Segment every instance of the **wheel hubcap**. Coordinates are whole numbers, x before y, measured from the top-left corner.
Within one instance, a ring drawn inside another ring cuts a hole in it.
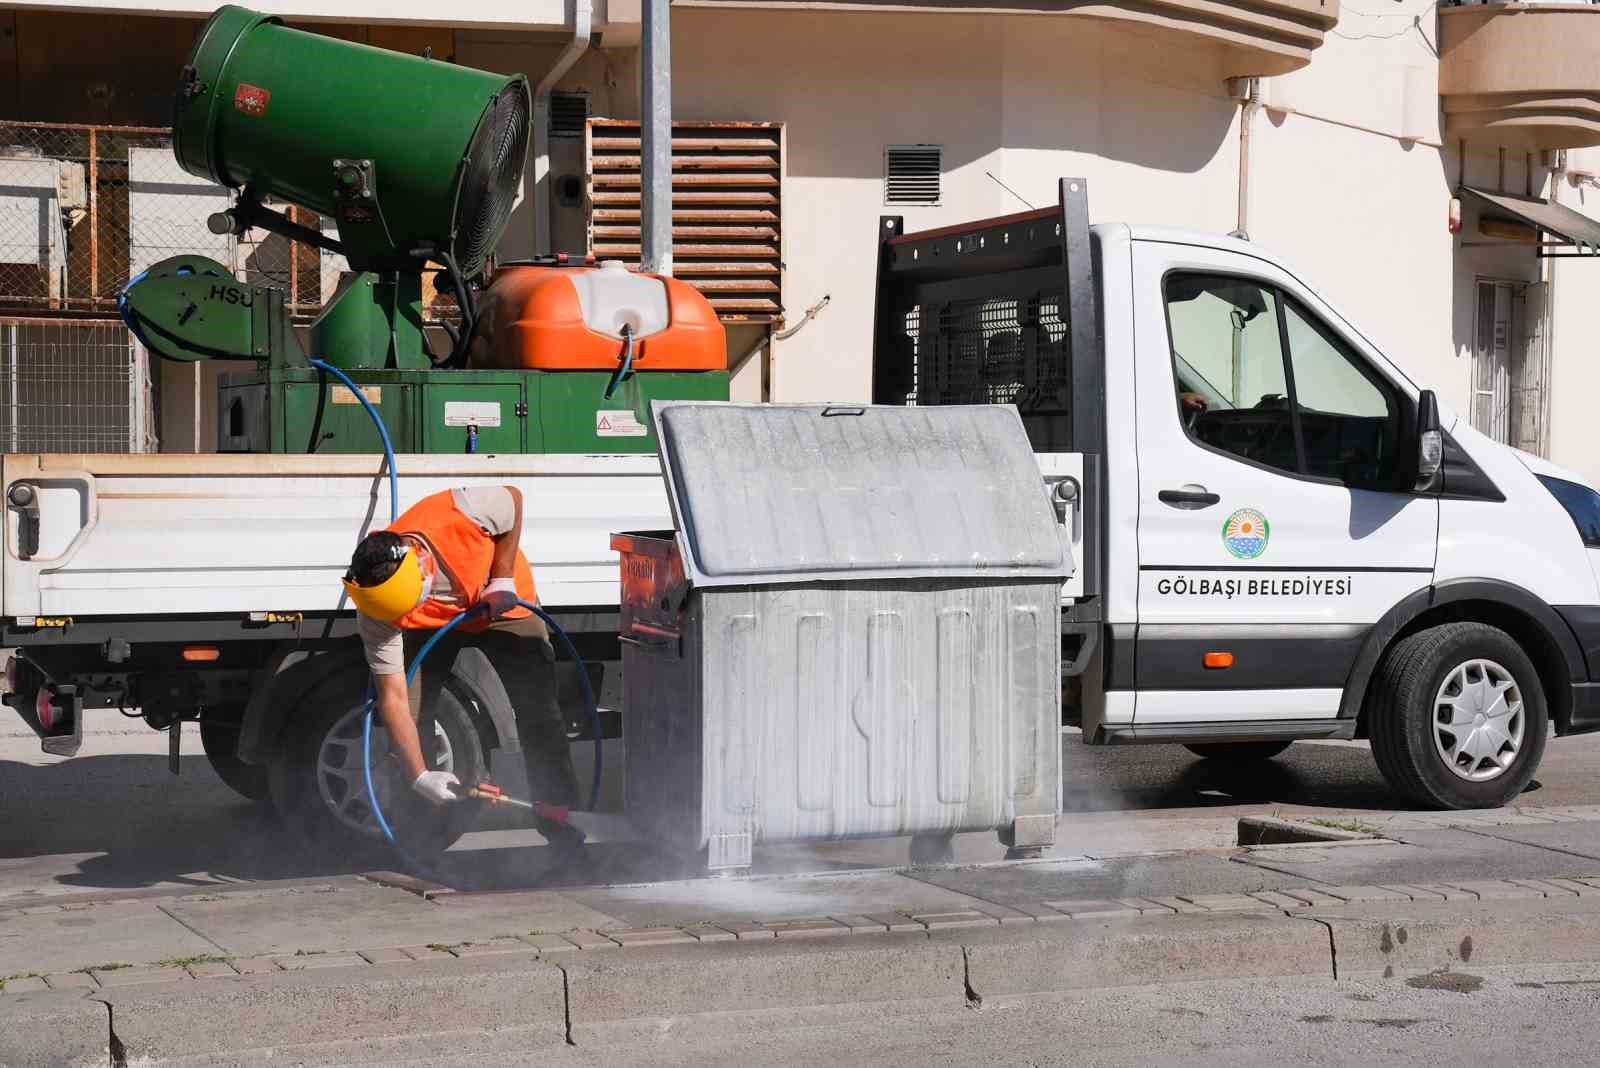
[[[1438,754],[1449,769],[1460,778],[1476,782],[1492,780],[1505,773],[1515,761],[1523,743],[1525,719],[1522,695],[1514,677],[1498,663],[1485,659],[1475,659],[1459,665],[1447,675],[1434,701],[1433,736]]]
[[[381,837],[381,832],[369,806],[363,764],[363,741],[364,707],[358,707],[341,717],[325,735],[319,750],[316,779],[322,801],[337,821],[349,828],[370,837]],[[392,759],[388,731],[375,720],[371,737],[373,788],[386,815],[392,812],[396,801],[407,787],[397,761]],[[453,771],[454,763],[450,740],[442,726],[434,722],[434,744],[433,770]]]

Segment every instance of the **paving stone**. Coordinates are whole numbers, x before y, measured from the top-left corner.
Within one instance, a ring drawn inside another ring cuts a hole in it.
[[[1327,895],[1344,901],[1353,903],[1379,901],[1410,901],[1409,895],[1396,891],[1373,885],[1347,885],[1322,888]]]
[[[1600,895],[1600,890],[1593,886],[1575,880],[1562,878],[1548,878],[1533,881],[1540,883],[1545,883],[1571,892],[1579,896],[1595,896]]]
[[[1210,911],[1203,907],[1174,896],[1164,896],[1142,899],[1151,902],[1163,906],[1175,912],[1184,914],[1193,913],[1201,913]]]
[[[46,981],[52,990],[89,990],[98,989],[98,985],[90,975],[76,972],[69,973],[51,974],[46,976]]]
[[[272,958],[277,965],[286,971],[295,971],[345,967],[365,967],[368,963],[356,953],[327,953],[281,956]]]
[[[1177,910],[1169,906],[1161,904],[1153,900],[1134,898],[1115,898],[1115,902],[1123,907],[1132,909],[1143,915],[1173,915]]]
[[[249,975],[273,973],[282,971],[271,958],[261,957],[246,957],[242,958],[234,958],[231,963],[235,969],[242,975]]]
[[[24,976],[6,981],[3,990],[4,994],[16,994],[36,992],[50,989],[41,976]]]
[[[106,971],[96,971],[92,973],[102,987],[118,987],[149,983],[172,982],[189,978],[187,974],[182,968],[153,965],[142,965]]]
[[[1286,910],[1299,910],[1309,907],[1306,902],[1277,891],[1260,891],[1251,893],[1249,896],[1266,903],[1274,907]]]
[[[913,918],[921,922],[931,930],[974,927],[997,926],[999,922],[996,917],[974,910],[964,910],[951,912],[917,914]]]
[[[621,948],[619,943],[592,931],[577,930],[563,933],[562,937],[571,942],[580,949],[587,950],[600,950]]]
[[[62,911],[60,905],[42,905],[36,906],[25,907],[19,910],[22,915],[38,915],[54,913]]]
[[[472,958],[496,956],[511,954],[535,954],[538,950],[519,939],[507,937],[490,939],[480,942],[471,942],[451,947],[451,952],[459,958]]]
[[[700,923],[683,928],[684,933],[699,942],[713,942],[736,941],[738,937],[734,933],[717,925],[708,923]]]
[[[225,961],[201,961],[189,965],[185,968],[191,976],[197,979],[204,979],[234,977],[239,974]]]
[[[1513,879],[1509,881],[1517,885],[1540,891],[1547,897],[1561,898],[1579,895],[1579,891],[1573,887],[1557,885],[1554,881],[1541,879]],[[1589,888],[1584,888],[1585,895],[1595,892]]]
[[[692,944],[697,940],[675,927],[660,927],[607,930],[604,934],[624,947],[681,944]]]
[[[576,952],[579,947],[557,934],[545,933],[533,933],[519,936],[520,940],[544,954],[551,954],[567,952]]]
[[[855,934],[880,933],[887,931],[888,927],[886,923],[878,921],[864,915],[857,914],[828,917],[833,921],[845,927]]]
[[[775,938],[777,934],[773,930],[753,921],[725,921],[716,925],[727,930],[735,935],[739,941],[768,939]]]
[[[1136,916],[1143,914],[1140,908],[1130,904],[1106,900],[1058,900],[1043,902],[1046,906],[1073,918]]]
[[[1435,903],[1448,900],[1442,891],[1428,889],[1408,884],[1383,884],[1380,888],[1394,891],[1405,895],[1413,901],[1431,902]]]
[[[1446,884],[1438,883],[1421,883],[1417,884],[1405,884],[1399,888],[1437,895],[1445,901],[1456,901],[1461,902],[1478,900],[1478,896],[1470,891]]]
[[[1191,903],[1211,911],[1256,911],[1271,908],[1265,903],[1243,894],[1213,894],[1211,895],[1193,895],[1182,898]]]
[[[416,959],[403,949],[395,948],[384,948],[386,949],[364,950],[358,951],[360,956],[373,965],[409,962]]]
[[[1497,900],[1541,898],[1545,896],[1543,892],[1500,880],[1458,882],[1451,885],[1476,893],[1480,900]]]
[[[804,937],[847,935],[851,933],[849,927],[828,918],[805,918],[801,919],[761,921],[763,925],[773,930],[777,938],[782,939]]]
[[[1008,906],[1018,915],[1001,917],[1002,924],[1007,926],[1020,925],[1032,922],[1062,922],[1070,919],[1071,917],[1042,903],[1034,904],[1019,902]]]
[[[904,914],[898,913],[869,913],[865,918],[875,923],[882,923],[888,932],[914,932],[926,930],[925,926],[920,922]]]
[[[400,952],[406,955],[409,959],[419,961],[455,959],[453,954],[447,950],[430,945],[400,947]]]
[[[1319,890],[1307,888],[1292,888],[1280,891],[1285,895],[1303,902],[1310,906],[1323,907],[1335,907],[1347,904],[1344,899],[1333,897]]]

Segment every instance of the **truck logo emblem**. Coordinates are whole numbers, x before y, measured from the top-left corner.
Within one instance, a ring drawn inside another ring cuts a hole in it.
[[[1254,559],[1264,554],[1270,534],[1270,527],[1264,515],[1255,509],[1246,508],[1237,510],[1226,519],[1222,527],[1222,540],[1229,553],[1236,558],[1244,560]]]

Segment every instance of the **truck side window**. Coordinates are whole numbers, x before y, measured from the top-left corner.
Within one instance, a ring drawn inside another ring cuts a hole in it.
[[[1176,273],[1167,277],[1165,295],[1173,355],[1178,411],[1188,434],[1202,445],[1290,473],[1370,488],[1384,488],[1392,476],[1401,426],[1397,392],[1319,320],[1273,288],[1236,276]]]
[[[1204,444],[1252,462],[1292,472],[1299,470],[1276,295],[1272,290],[1232,276],[1173,274],[1166,281],[1166,300],[1174,363],[1178,413],[1190,435]]]
[[[1283,303],[1293,380],[1293,387],[1305,457],[1305,474],[1335,479],[1348,485],[1374,487],[1383,484],[1392,472],[1399,432],[1399,405],[1393,389],[1381,381],[1376,372],[1324,327],[1292,302]]]

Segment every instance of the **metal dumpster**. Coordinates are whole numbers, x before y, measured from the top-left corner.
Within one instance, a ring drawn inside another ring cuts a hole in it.
[[[1060,768],[1059,590],[1074,566],[1019,417],[1011,406],[839,407],[657,402],[652,413],[677,530],[615,534],[611,545],[621,553],[626,814],[642,831],[679,849],[705,849],[711,870],[748,867],[754,843],[997,830],[1008,847],[1045,847],[1054,842]]]

